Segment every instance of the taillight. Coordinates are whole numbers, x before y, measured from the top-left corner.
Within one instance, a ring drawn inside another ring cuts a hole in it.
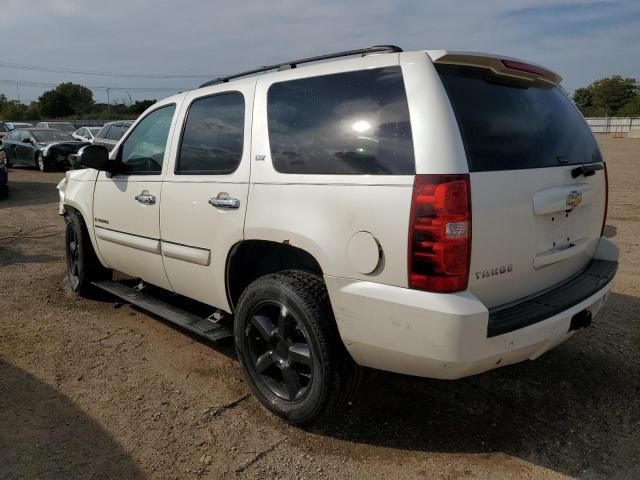
[[[601,236],[605,235],[604,234],[605,227],[608,211],[608,198],[609,194],[608,189],[609,191],[608,182],[608,174],[607,169],[606,162],[604,162],[604,170],[605,192],[605,204],[602,225],[601,232]]]
[[[443,293],[465,290],[468,282],[471,239],[471,219],[469,174],[448,175],[415,175],[409,229],[408,267],[409,283],[410,288]]]

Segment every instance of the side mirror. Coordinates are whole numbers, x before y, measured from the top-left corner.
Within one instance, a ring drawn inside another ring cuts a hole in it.
[[[33,143],[31,139],[32,138],[25,138],[23,141],[23,143],[27,144],[31,144]]]
[[[78,155],[80,165],[84,167],[107,171],[113,173],[113,165],[115,162],[109,162],[109,153],[107,149],[102,146],[96,145],[87,145],[79,150]]]

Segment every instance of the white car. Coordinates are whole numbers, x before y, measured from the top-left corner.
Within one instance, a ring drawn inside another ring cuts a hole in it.
[[[72,135],[75,139],[82,141],[92,142],[96,134],[100,131],[101,127],[81,127],[76,130]]]
[[[140,117],[111,152],[95,144],[84,148],[79,159],[87,169],[68,172],[60,185],[60,212],[67,220],[66,251],[71,288],[81,295],[96,286],[212,340],[233,336],[238,357],[252,391],[266,408],[294,424],[314,422],[343,405],[357,386],[359,366],[440,379],[456,379],[537,357],[589,325],[603,304],[618,264],[618,250],[602,235],[607,209],[607,174],[598,146],[580,113],[559,88],[560,77],[548,69],[519,60],[483,54],[442,51],[404,51],[394,46],[381,46],[279,64],[212,81],[197,89],[159,101]],[[208,306],[204,315],[174,302],[177,294]],[[111,281],[113,269],[141,281]]]

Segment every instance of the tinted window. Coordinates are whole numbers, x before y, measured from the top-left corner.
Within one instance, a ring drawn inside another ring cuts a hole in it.
[[[122,145],[120,157],[124,168],[124,173],[161,173],[168,134],[175,109],[175,105],[169,105],[153,111],[138,123],[136,127]]]
[[[232,173],[240,163],[243,147],[244,113],[244,99],[241,93],[229,93],[198,99],[193,102],[189,111],[183,133],[176,173],[197,174],[225,174]]]
[[[506,170],[545,167],[602,161],[598,147],[588,127],[572,103],[557,87],[542,81],[529,82],[495,75],[485,69],[444,65],[437,67],[457,118],[466,150],[470,171]]]
[[[124,132],[124,130],[121,124],[115,124],[111,126],[111,127],[105,138],[116,141],[120,139],[122,136]]]
[[[268,121],[272,160],[276,170],[283,173],[324,174],[411,174],[415,172],[411,129],[405,91],[400,67],[378,69],[344,73],[277,83],[271,86],[268,93]]]
[[[110,127],[110,125],[106,125],[102,127],[96,136],[96,137],[101,138],[106,138],[106,136]]]

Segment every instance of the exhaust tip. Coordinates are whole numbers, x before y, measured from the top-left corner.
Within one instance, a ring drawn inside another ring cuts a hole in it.
[[[579,330],[590,326],[592,322],[592,315],[591,311],[587,310],[583,310],[574,315],[571,320],[570,327],[569,331]]]

